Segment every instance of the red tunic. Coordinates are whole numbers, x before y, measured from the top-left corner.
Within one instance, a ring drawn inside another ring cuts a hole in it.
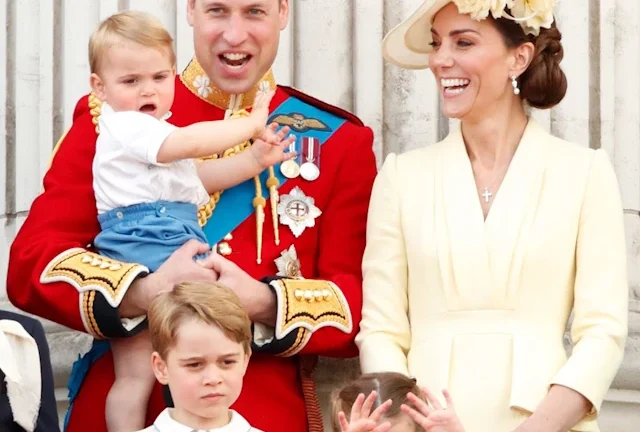
[[[256,221],[253,212],[232,231],[231,252],[227,257],[258,280],[277,273],[275,261],[290,245],[295,245],[304,279],[295,281],[295,290],[280,284],[272,284],[282,302],[280,306],[311,313],[312,318],[302,325],[290,314],[282,313],[276,328],[288,330],[287,335],[261,347],[255,346],[245,379],[242,394],[234,406],[253,426],[267,432],[321,431],[317,401],[311,396],[312,386],[309,375],[317,356],[348,357],[358,355],[353,341],[360,320],[361,298],[361,261],[365,245],[366,218],[371,190],[376,171],[372,131],[350,114],[286,87],[279,87],[272,103],[272,111],[291,96],[345,120],[321,147],[321,176],[312,183],[299,178],[289,180],[280,187],[280,196],[299,186],[323,213],[297,239],[287,225],[280,225],[280,246],[275,245],[268,200],[265,212],[262,264],[256,263]],[[92,163],[97,135],[94,121],[98,110],[90,111],[88,97],[78,101],[72,126],[62,140],[44,179],[44,191],[34,202],[30,212],[11,248],[7,287],[9,299],[21,309],[79,331],[88,332],[98,340],[130,335],[118,317],[117,305],[134,277],[147,271],[133,262],[107,268],[80,258],[92,255],[90,245],[99,230],[92,184]],[[111,354],[107,352],[91,366],[73,403],[67,431],[106,431],[104,412],[106,396],[114,378]],[[195,60],[176,81],[176,93],[170,121],[180,127],[197,121],[223,119],[225,110],[213,104],[229,98],[215,90],[198,93],[193,78],[199,67]],[[333,326],[332,310],[318,317],[316,303],[301,300],[298,295],[309,290],[323,292],[332,287],[345,296],[335,296],[339,301],[322,307],[345,310]],[[149,403],[148,424],[165,408],[161,388],[157,385]],[[221,195],[221,202],[233,192],[232,188]],[[346,320],[351,331],[343,331]]]

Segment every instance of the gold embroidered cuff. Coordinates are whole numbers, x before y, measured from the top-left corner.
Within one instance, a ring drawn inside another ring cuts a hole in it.
[[[295,330],[300,329],[295,342],[283,355],[293,355],[304,347],[310,338],[312,333],[323,327],[333,327],[349,334],[354,326],[348,303],[342,292],[334,283],[320,280],[294,279],[278,279],[270,282],[270,286],[274,289],[277,299],[277,313],[275,335],[277,339],[282,339]]]
[[[114,308],[118,307],[128,288],[138,275],[150,273],[148,268],[143,265],[118,262],[80,248],[72,248],[56,256],[45,268],[40,278],[40,282],[44,284],[56,282],[65,282],[71,284],[81,294],[91,291],[100,292],[109,305]]]

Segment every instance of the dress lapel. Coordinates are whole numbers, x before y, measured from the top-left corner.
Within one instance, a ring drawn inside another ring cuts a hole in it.
[[[525,250],[526,236],[533,221],[538,203],[544,172],[541,149],[541,140],[545,140],[545,132],[535,121],[530,120],[486,220],[483,215],[470,162],[459,126],[450,134],[443,143],[439,158],[437,179],[441,181],[440,187],[436,187],[436,226],[440,227],[437,233],[438,243],[438,254],[444,286],[451,288],[446,290],[447,301],[453,309],[509,308],[514,302]]]
[[[545,131],[534,121],[530,119],[517,150],[493,203],[485,224],[485,229],[490,267],[497,299],[506,302],[501,306],[507,308],[514,306],[517,285],[521,269],[527,235],[534,218],[539,198],[544,172],[541,151],[541,143],[545,138]]]
[[[444,286],[449,288],[445,290],[448,302],[453,309],[475,309],[489,307],[492,303],[492,279],[490,274],[482,210],[477,196],[473,174],[460,129],[458,126],[443,142],[437,167],[440,172],[436,177],[443,183],[435,189],[442,194],[436,198],[436,212],[438,231],[438,254]]]

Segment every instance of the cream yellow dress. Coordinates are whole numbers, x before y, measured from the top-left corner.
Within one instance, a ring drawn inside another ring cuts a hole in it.
[[[574,431],[598,431],[597,416],[604,397],[621,363],[627,332],[628,291],[622,205],[614,171],[604,151],[587,149],[551,136],[531,119],[486,220],[483,216],[469,160],[459,128],[441,142],[397,156],[393,154],[387,157],[374,186],[369,215],[366,250],[363,263],[364,295],[361,329],[356,338],[363,372],[396,371],[417,377],[419,383],[440,394],[441,389],[449,388],[467,432],[509,432],[522,423],[544,398],[553,383],[573,388],[593,403],[594,409]],[[572,354],[568,357],[563,346],[563,335],[573,308],[574,316],[571,328]]]

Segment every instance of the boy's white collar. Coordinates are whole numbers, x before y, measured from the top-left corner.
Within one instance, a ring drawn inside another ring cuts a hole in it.
[[[155,420],[154,425],[158,432],[206,432],[201,430],[197,430],[187,426],[175,420],[171,416],[172,408],[166,408]],[[236,411],[230,410],[231,416],[231,421],[226,425],[220,428],[210,429],[207,431],[212,432],[250,432],[253,430],[247,421],[238,413]]]

